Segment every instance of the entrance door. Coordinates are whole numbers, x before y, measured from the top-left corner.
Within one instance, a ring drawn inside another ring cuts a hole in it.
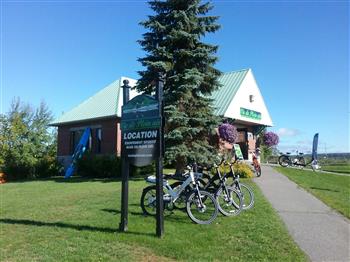
[[[238,139],[237,143],[240,145],[241,149],[244,159],[248,159],[248,145],[247,134],[247,130],[246,128],[242,129],[237,129],[238,133]]]

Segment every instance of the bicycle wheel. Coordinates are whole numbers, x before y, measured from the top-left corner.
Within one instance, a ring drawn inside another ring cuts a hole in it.
[[[145,188],[144,189],[141,196],[141,206],[143,213],[148,215],[155,216],[156,214],[156,186],[149,186]]]
[[[283,155],[279,157],[278,162],[282,167],[288,167],[290,165],[290,161],[289,157],[288,157],[284,155]]]
[[[218,205],[215,199],[209,192],[205,191],[194,191],[188,198],[186,204],[186,210],[189,217],[192,221],[198,224],[209,224],[213,222],[217,216],[218,212]]]
[[[243,203],[242,198],[240,193],[233,188],[235,187],[227,187],[227,192],[222,186],[218,191],[216,195],[216,200],[218,204],[218,208],[221,213],[226,216],[234,216],[238,215],[241,211],[243,206]]]
[[[246,210],[252,208],[254,204],[254,194],[251,188],[244,184],[240,183],[240,188],[236,185],[235,184],[235,188],[241,195],[243,203],[243,207],[242,205],[243,210]]]

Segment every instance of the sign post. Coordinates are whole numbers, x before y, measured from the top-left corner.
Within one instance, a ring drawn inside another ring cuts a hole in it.
[[[157,82],[156,93],[156,98],[152,96],[144,94],[135,97],[129,101],[129,90],[128,81],[124,79],[124,103],[122,107],[121,127],[122,135],[122,195],[120,231],[127,231],[128,219],[128,190],[129,168],[130,164],[139,167],[150,165],[155,159],[156,165],[156,214],[157,222],[156,233],[158,237],[162,237],[164,232],[163,205],[163,144],[164,146],[163,137],[163,81],[160,77]]]
[[[129,163],[128,159],[125,154],[123,147],[122,148],[122,153],[121,151],[122,159],[122,180],[121,211],[121,220],[119,226],[119,230],[123,232],[126,232],[128,228],[128,191],[129,169]],[[123,104],[127,104],[129,100],[129,88],[130,90],[129,81],[124,79],[122,89],[123,87]]]
[[[163,78],[161,74],[159,74],[157,83],[156,92],[156,97],[158,101],[159,105],[159,110],[158,115],[160,120],[159,133],[160,137],[159,141],[158,148],[160,154],[156,160],[156,221],[157,219],[156,228],[156,233],[158,237],[162,237],[164,233],[164,228],[163,195],[163,146],[164,142],[163,140],[164,136],[163,131],[164,133],[163,126],[163,92],[164,82]]]

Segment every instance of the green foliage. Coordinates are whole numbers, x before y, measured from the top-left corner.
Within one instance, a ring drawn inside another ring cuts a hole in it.
[[[273,150],[270,148],[264,145],[263,145],[260,147],[261,151],[261,155],[260,155],[262,163],[263,162],[267,162],[269,160],[272,155]]]
[[[77,161],[77,174],[80,176],[94,178],[104,178],[119,177],[121,174],[121,158],[113,155],[95,155],[87,153],[83,155],[83,157]]]
[[[166,117],[165,136],[165,142],[166,146],[165,159],[168,164],[176,162],[178,171],[187,162],[196,161],[200,163],[206,163],[216,151],[216,146],[209,143],[209,136],[215,134],[215,129],[218,124],[218,119],[214,114],[209,95],[219,87],[218,77],[221,73],[213,67],[217,60],[216,53],[219,46],[202,43],[200,39],[208,33],[215,32],[220,27],[216,22],[219,17],[206,15],[212,7],[209,3],[201,4],[199,0],[188,0],[184,1],[169,0],[165,1],[150,1],[149,5],[156,15],[149,16],[147,20],[141,23],[148,31],[139,42],[147,56],[138,60],[147,69],[139,72],[140,76],[137,86],[137,90],[151,94],[155,89],[155,80],[159,78],[159,73],[164,74],[165,79],[164,92],[164,112]]]
[[[114,155],[96,155],[89,153],[85,153],[82,158],[77,161],[77,175],[79,176],[93,178],[114,178],[121,177],[121,162],[122,164],[121,158]],[[140,168],[131,166],[130,172],[130,176],[142,176],[155,174],[155,165],[150,165],[145,167]]]
[[[237,174],[242,178],[250,178],[254,177],[253,171],[252,170],[248,164],[242,163],[235,163],[233,167],[235,174]]]
[[[49,130],[48,125],[52,120],[52,114],[45,103],[43,101],[38,108],[34,109],[31,105],[22,103],[18,98],[13,100],[10,110],[6,115],[0,115],[0,169],[5,172],[9,180],[23,179],[49,176],[49,172],[54,172],[50,174],[54,176],[59,168],[55,158],[56,154],[56,147],[55,134]]]

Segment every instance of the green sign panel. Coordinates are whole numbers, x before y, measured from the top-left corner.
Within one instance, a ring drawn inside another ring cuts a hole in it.
[[[123,119],[134,118],[146,117],[148,116],[152,117],[156,115],[158,115],[159,105],[158,101],[156,99],[149,95],[140,95],[135,97],[127,103],[122,107],[122,113]]]
[[[261,113],[259,112],[244,108],[241,107],[240,110],[240,115],[244,117],[249,118],[256,120],[261,120]]]
[[[161,123],[159,113],[159,104],[157,100],[151,96],[147,95],[139,95],[131,100],[122,107],[122,116],[121,123],[122,137],[123,155],[127,157],[130,163],[136,166],[143,166],[148,165],[160,154],[159,149],[160,130]]]
[[[160,118],[158,117],[150,117],[148,118],[135,119],[123,120],[121,123],[121,128],[123,131],[134,130],[150,129],[159,128],[161,123],[160,122]]]
[[[239,144],[234,144],[233,147],[234,145],[234,149],[236,158],[240,159],[241,160],[243,159],[243,155]]]

